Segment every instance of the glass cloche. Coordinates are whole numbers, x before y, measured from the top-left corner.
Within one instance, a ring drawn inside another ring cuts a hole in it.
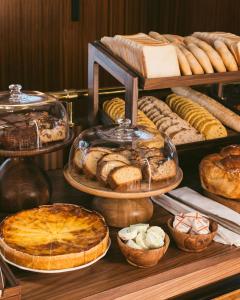
[[[145,127],[139,126],[135,127],[131,126],[131,121],[127,119],[119,119],[117,125],[105,126],[97,126],[83,131],[75,140],[71,149],[68,167],[68,171],[75,183],[80,183],[81,190],[97,195],[93,190],[111,191],[123,193],[139,193],[162,189],[180,182],[182,174],[178,164],[178,159],[175,147],[167,135],[158,131],[148,131]]]
[[[69,139],[69,130],[67,113],[63,105],[55,99],[55,98],[43,93],[35,91],[21,91],[21,85],[15,84],[9,85],[9,91],[3,92],[0,93],[0,152],[9,151],[24,151],[42,149],[47,148],[56,144],[61,143]]]

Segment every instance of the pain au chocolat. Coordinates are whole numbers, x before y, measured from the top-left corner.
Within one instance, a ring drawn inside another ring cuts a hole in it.
[[[240,145],[232,145],[224,148],[218,153],[212,154],[207,156],[201,161],[200,166],[200,176],[202,187],[206,190],[214,194],[222,196],[231,199],[240,200],[240,188],[239,190],[240,182]]]
[[[88,263],[96,259],[105,253],[107,249],[109,241],[109,233],[108,228],[102,216],[95,212],[92,212],[78,206],[70,204],[56,204],[43,206],[29,210],[23,211],[8,217],[1,223],[1,232],[0,247],[2,255],[11,262],[24,267],[32,269],[45,270],[59,270],[77,267]]]

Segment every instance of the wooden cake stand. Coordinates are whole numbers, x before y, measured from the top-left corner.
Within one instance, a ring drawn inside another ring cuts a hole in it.
[[[105,187],[98,182],[86,178],[85,175],[79,173],[72,169],[72,170],[66,166],[64,170],[64,175],[69,184],[75,188],[83,192],[96,196],[93,201],[93,208],[103,215],[108,225],[114,227],[118,227],[120,228],[129,226],[130,224],[143,223],[148,221],[151,219],[153,212],[153,205],[151,200],[149,197],[163,194],[177,187],[180,183],[183,177],[182,170],[179,168],[175,178],[164,183],[151,183],[151,190],[148,189],[147,183],[143,183],[139,192],[117,192]]]
[[[73,142],[74,134],[73,130],[70,130],[68,139],[63,142],[56,142],[46,147],[39,149],[20,151],[14,151],[0,150],[0,157],[8,157],[0,167],[0,211],[10,213],[25,209],[32,208],[41,205],[47,204],[50,202],[51,194],[51,184],[47,175],[39,166],[35,164],[32,158],[33,157],[38,155],[50,153],[64,148]]]

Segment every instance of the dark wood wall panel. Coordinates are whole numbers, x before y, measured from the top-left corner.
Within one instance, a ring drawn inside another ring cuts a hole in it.
[[[81,0],[80,20],[76,22],[71,21],[71,0],[0,0],[0,38],[1,42],[0,53],[0,90],[6,89],[10,83],[21,83],[26,89],[51,90],[58,90],[74,88],[83,88],[87,86],[87,43],[105,35],[124,34],[130,34],[154,30],[164,33],[174,33],[185,35],[195,31],[214,31],[218,30],[232,32],[240,34],[239,16],[240,12],[240,0],[122,0]],[[101,77],[101,86],[117,84],[107,74]]]

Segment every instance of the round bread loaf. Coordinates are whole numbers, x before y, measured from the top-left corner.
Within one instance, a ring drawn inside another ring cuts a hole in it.
[[[222,149],[220,153],[217,153],[206,156],[200,163],[200,176],[202,187],[206,190],[212,193],[231,199],[240,200],[240,191],[239,187],[240,183],[240,145],[233,145]]]

